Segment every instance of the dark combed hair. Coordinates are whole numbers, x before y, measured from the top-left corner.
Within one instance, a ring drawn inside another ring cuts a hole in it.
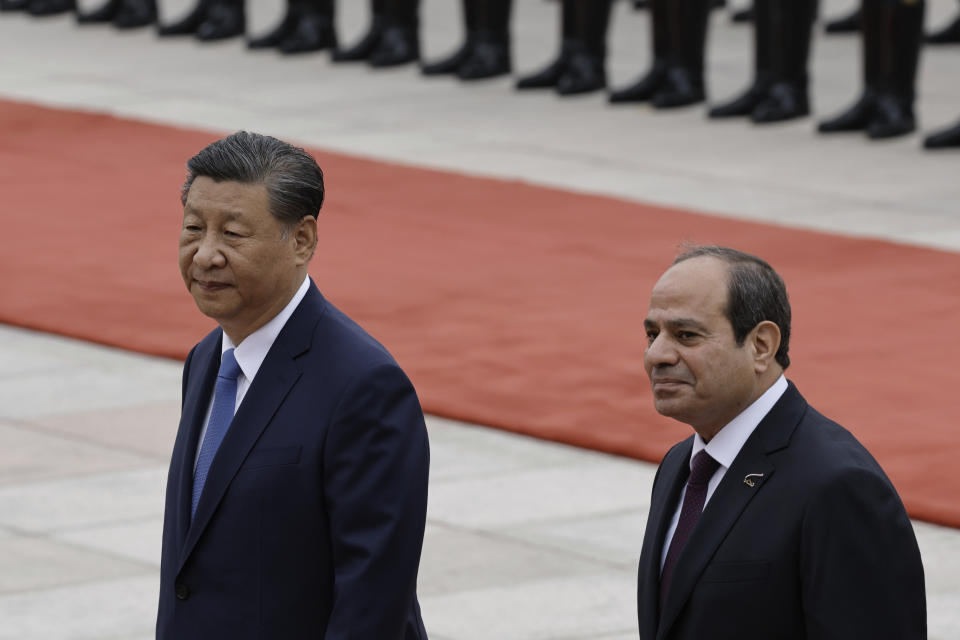
[[[264,184],[267,190],[272,215],[283,224],[294,225],[306,216],[317,217],[324,201],[323,173],[314,158],[303,149],[269,136],[244,131],[240,131],[210,144],[187,162],[188,175],[181,191],[181,200],[185,205],[190,188],[197,176],[206,176],[218,182],[229,181],[251,184]]]
[[[781,340],[775,359],[784,370],[791,364],[788,353],[791,328],[791,309],[785,285],[782,279],[768,263],[760,258],[731,248],[716,246],[695,246],[685,248],[675,260],[674,264],[698,257],[712,257],[727,263],[729,268],[728,299],[725,314],[732,326],[737,345],[742,345],[748,335],[760,322],[767,321],[775,323],[780,328]]]

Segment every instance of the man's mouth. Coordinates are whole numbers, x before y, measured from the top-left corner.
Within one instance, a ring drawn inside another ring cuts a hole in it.
[[[682,385],[690,385],[688,381],[680,379],[667,377],[660,377],[652,379],[652,384],[654,388],[669,388]]]
[[[194,279],[194,281],[201,290],[212,292],[222,290],[231,286],[230,284],[223,282],[212,280],[208,280]]]

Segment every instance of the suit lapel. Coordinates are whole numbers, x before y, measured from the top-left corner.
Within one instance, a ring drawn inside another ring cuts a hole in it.
[[[784,394],[750,436],[726,473],[704,510],[675,566],[670,591],[665,602],[657,638],[665,637],[694,588],[700,576],[718,548],[751,500],[769,480],[776,469],[767,455],[788,445],[790,437],[805,411],[806,403],[791,383]],[[763,474],[751,476],[752,486],[744,480],[748,474]]]
[[[689,475],[689,462],[693,439],[692,437],[669,452],[658,471],[659,478],[655,485],[651,500],[651,505],[646,525],[639,569],[638,609],[640,624],[640,638],[652,640],[655,636],[658,622],[660,561],[664,537],[671,521],[682,489]]]
[[[219,367],[222,335],[219,331],[216,339],[206,340],[197,348],[191,361],[191,370],[188,374],[192,380],[184,399],[177,439],[172,459],[179,462],[179,466],[170,477],[170,481],[175,482],[175,504],[176,540],[181,549],[191,522],[190,510],[192,493],[194,465],[200,433],[213,390]]]
[[[246,394],[212,462],[196,512],[190,525],[180,559],[181,568],[196,544],[246,457],[302,373],[295,359],[309,350],[314,327],[325,302],[312,283],[308,293],[277,337]]]

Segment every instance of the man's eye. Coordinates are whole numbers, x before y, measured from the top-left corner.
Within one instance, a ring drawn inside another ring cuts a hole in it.
[[[238,238],[242,237],[240,233],[239,233],[235,231],[227,230],[223,233],[228,237],[234,238]]]
[[[652,343],[655,340],[658,335],[659,334],[655,331],[647,331],[646,334],[646,338],[647,336],[648,343]]]
[[[677,333],[677,337],[681,340],[685,341],[694,339],[698,336],[696,333],[688,331],[681,331]]]
[[[199,225],[192,224],[184,226],[184,230],[193,233],[199,232],[201,229]]]

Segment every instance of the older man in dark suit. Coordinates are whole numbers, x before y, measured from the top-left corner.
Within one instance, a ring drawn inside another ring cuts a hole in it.
[[[328,639],[424,640],[426,636],[416,597],[417,572],[424,532],[429,454],[423,415],[412,385],[386,350],[323,297],[306,273],[317,243],[317,216],[324,197],[323,174],[309,153],[273,138],[241,132],[211,144],[189,161],[178,259],[184,281],[200,310],[220,324],[189,353],[184,369],[182,414],[169,472],[163,535],[157,638],[161,640]]]
[[[648,341],[645,362],[658,412],[691,425],[696,434],[670,449],[657,471],[639,567],[639,628],[641,640],[728,640],[759,639],[798,640],[848,638],[919,640],[926,638],[924,574],[914,533],[899,497],[877,462],[847,430],[812,409],[782,373],[789,365],[790,308],[784,282],[764,260],[724,247],[699,247],[683,253],[654,286],[645,325]]]

